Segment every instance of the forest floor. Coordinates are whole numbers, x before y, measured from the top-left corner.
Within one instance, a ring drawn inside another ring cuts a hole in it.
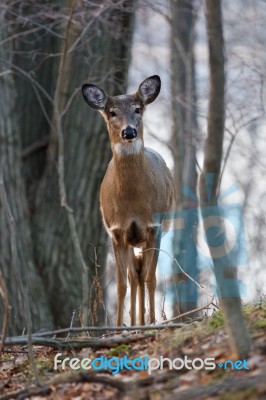
[[[114,334],[104,338],[93,338],[90,348],[85,343],[88,337],[75,336],[63,341],[64,345],[61,349],[56,348],[51,340],[52,347],[48,347],[49,341],[42,346],[42,340],[33,345],[33,354],[39,382],[36,382],[36,374],[29,359],[27,344],[5,345],[0,364],[0,400],[15,399],[29,399],[33,400],[52,399],[65,400],[106,399],[171,400],[202,399],[241,400],[266,399],[266,301],[261,303],[245,306],[244,313],[252,339],[252,350],[248,359],[238,361],[230,351],[222,314],[217,312],[201,321],[191,323],[177,329],[169,328],[158,331],[153,330],[142,333],[138,332]],[[72,350],[65,346],[72,342]],[[58,367],[55,371],[55,357]],[[93,364],[95,368],[88,369]],[[163,361],[161,357],[169,359]],[[80,367],[83,359],[83,368]]]

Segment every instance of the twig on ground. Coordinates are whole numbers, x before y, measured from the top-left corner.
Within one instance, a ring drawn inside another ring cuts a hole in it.
[[[85,347],[100,348],[110,348],[115,345],[133,342],[155,336],[155,333],[151,333],[141,334],[136,332],[141,331],[152,331],[181,328],[189,323],[201,320],[201,318],[194,318],[191,322],[181,323],[173,323],[166,325],[167,322],[172,322],[169,320],[157,325],[134,326],[126,327],[96,327],[70,328],[52,331],[42,332],[33,334],[31,338],[34,345],[40,345],[57,348],[81,348]],[[127,336],[121,335],[108,338],[104,337],[100,338],[92,338],[86,339],[82,338],[74,340],[68,340],[69,334],[74,333],[88,332],[89,331],[111,331],[115,333],[126,331],[136,331],[134,335]],[[27,344],[27,336],[18,336],[16,337],[6,337],[4,344],[7,345],[12,345]],[[67,339],[63,338],[54,338],[56,334],[68,333]],[[45,336],[53,336],[53,338],[46,338]],[[197,310],[193,310],[195,313]]]
[[[129,335],[124,337],[118,336],[111,338],[103,338],[79,339],[67,341],[64,339],[56,339],[52,338],[36,337],[32,336],[31,341],[32,345],[38,345],[61,349],[77,349],[89,347],[92,348],[112,348],[117,345],[133,343],[134,342],[145,339],[152,338],[157,334],[153,333],[150,333],[148,334],[143,334]],[[4,344],[9,346],[12,345],[25,345],[29,342],[27,336],[20,336],[18,337],[9,337],[5,339]]]
[[[185,316],[187,316],[191,314],[196,313],[205,309],[209,309],[207,308],[211,305],[218,307],[213,303],[213,297],[212,300],[206,305],[202,307],[196,308],[198,309],[191,310],[187,312],[183,313],[165,321],[163,321],[163,324],[166,324],[173,321],[177,319],[179,319]]]
[[[148,325],[139,326],[141,325],[129,326],[130,327],[124,326],[119,327],[115,326],[103,326],[101,327],[91,326],[68,328],[43,332],[38,332],[33,334],[33,337],[56,336],[55,335],[67,333],[78,333],[91,331],[94,332],[103,332],[108,331],[116,333],[126,331],[140,331],[162,329],[166,329],[168,326],[161,324],[152,324]],[[169,328],[180,328],[187,324],[187,323],[183,323],[169,324]]]
[[[67,341],[70,337],[70,332],[71,334],[70,330],[73,328],[74,320],[75,320],[76,310],[74,310],[72,314],[72,316],[69,331],[68,329],[68,333],[66,339]]]

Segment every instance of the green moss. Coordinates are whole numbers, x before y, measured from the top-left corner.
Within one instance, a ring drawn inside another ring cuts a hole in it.
[[[36,362],[36,366],[39,371],[44,372],[54,372],[53,366],[53,362],[50,360],[46,358],[39,358],[34,362]]]
[[[252,328],[255,330],[265,329],[266,327],[266,320],[265,316],[264,318],[262,317],[260,317],[256,319],[252,325]]]
[[[114,348],[109,351],[107,356],[110,357],[116,357],[126,355],[129,353],[131,347],[127,345],[122,344]]]
[[[212,316],[206,319],[205,324],[208,331],[208,332],[212,332],[216,330],[224,327],[224,318],[223,314],[219,311],[220,312],[215,312]]]
[[[4,351],[1,355],[0,360],[1,362],[5,362],[12,361],[13,359],[13,354],[12,357],[10,353],[5,353]]]
[[[266,328],[266,305],[265,301],[258,302],[260,303],[250,305],[246,305],[243,307],[243,311],[244,315],[245,316],[249,326],[249,328],[253,333],[257,331],[259,331]]]
[[[239,392],[231,392],[225,393],[221,395],[220,400],[233,400],[231,399],[238,400],[249,400],[257,398],[258,397],[253,397],[257,392],[256,388],[252,387],[251,387]]]
[[[248,304],[244,306],[242,310],[243,310],[243,315],[248,318],[249,318],[252,313],[254,310],[254,305],[250,304]]]
[[[186,343],[191,341],[195,336],[195,331],[193,330],[189,330],[183,329],[182,331],[178,331],[173,341],[170,341],[170,346],[176,347],[186,342]]]

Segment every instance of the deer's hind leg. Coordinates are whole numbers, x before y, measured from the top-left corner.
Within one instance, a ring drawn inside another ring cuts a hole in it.
[[[156,278],[156,270],[158,259],[160,246],[161,236],[161,227],[155,228],[150,228],[148,234],[146,243],[146,247],[143,253],[144,258],[143,273],[143,277],[145,282],[147,286],[149,302],[150,312],[150,316],[149,320],[150,324],[155,323],[155,300]]]

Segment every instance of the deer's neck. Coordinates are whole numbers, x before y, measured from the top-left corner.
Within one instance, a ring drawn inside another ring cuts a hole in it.
[[[141,148],[137,153],[121,153],[113,152],[113,161],[115,170],[117,175],[121,181],[128,180],[134,181],[135,177],[139,178],[145,169],[145,154],[143,144]]]

